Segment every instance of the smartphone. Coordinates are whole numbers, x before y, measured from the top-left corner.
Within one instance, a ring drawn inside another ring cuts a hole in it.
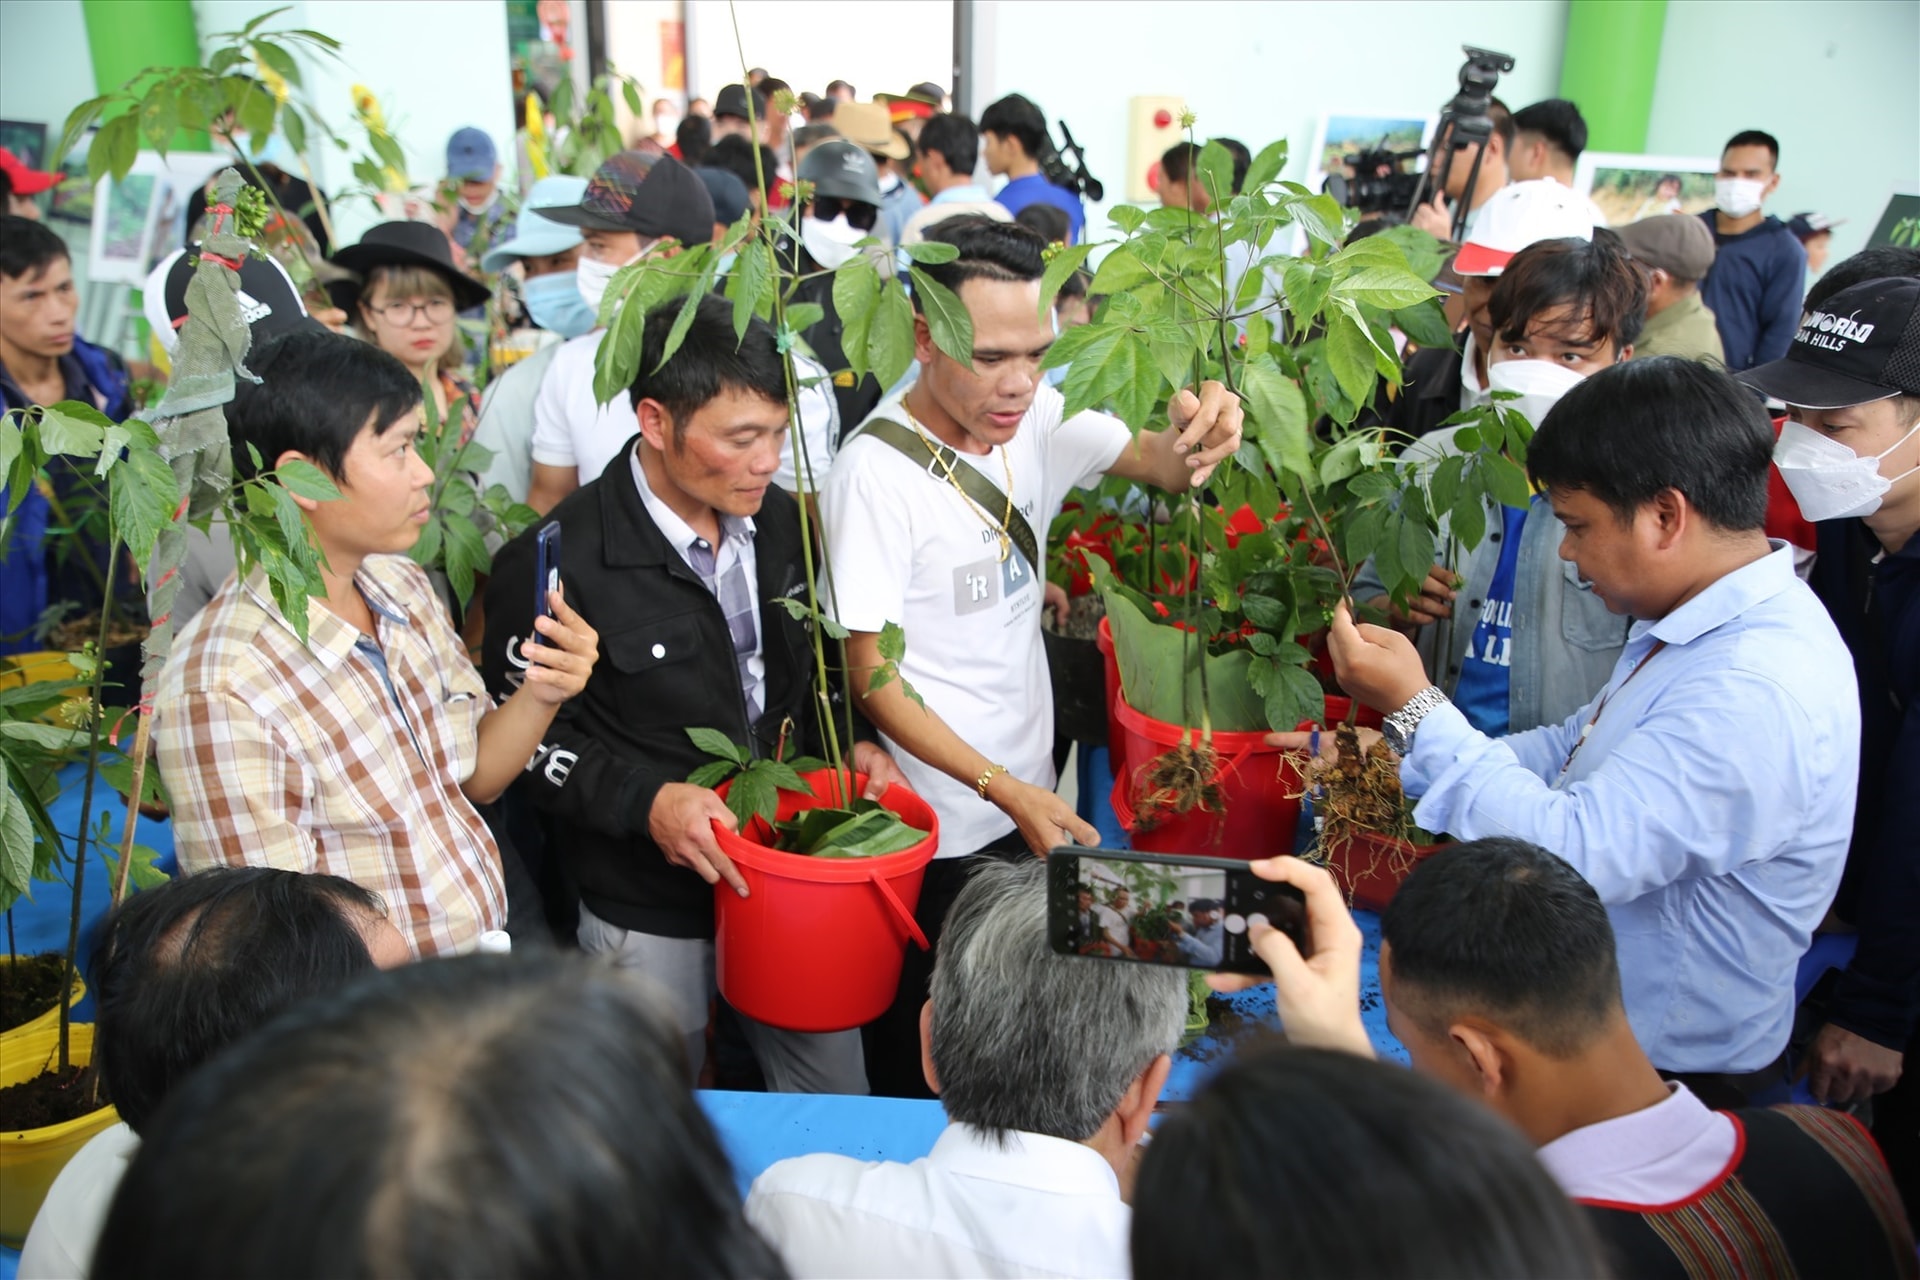
[[[549,594],[560,587],[561,540],[562,532],[559,522],[549,522],[540,528],[536,536],[536,584],[535,619],[554,616]],[[529,640],[534,643],[545,643],[539,632],[530,628]]]
[[[1305,956],[1311,954],[1303,895],[1295,886],[1260,879],[1241,861],[1197,856],[1165,855],[1066,846],[1049,855],[1049,933],[1052,948],[1057,954],[1258,975],[1271,972],[1249,944],[1249,926],[1260,919],[1286,933]]]

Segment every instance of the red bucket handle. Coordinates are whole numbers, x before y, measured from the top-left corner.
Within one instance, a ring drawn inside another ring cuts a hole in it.
[[[878,874],[872,874],[869,878],[907,930],[909,937],[924,951],[932,951],[930,942],[915,920],[912,912],[907,909],[886,878]]]

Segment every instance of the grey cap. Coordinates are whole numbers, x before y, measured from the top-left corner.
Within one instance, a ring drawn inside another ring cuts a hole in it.
[[[1616,229],[1632,258],[1684,281],[1699,281],[1706,276],[1715,259],[1715,247],[1712,234],[1699,216],[1675,213],[1652,217]]]
[[[863,202],[878,207],[882,201],[876,165],[866,150],[852,142],[837,138],[817,145],[803,158],[796,174],[798,180],[813,183],[816,195]]]

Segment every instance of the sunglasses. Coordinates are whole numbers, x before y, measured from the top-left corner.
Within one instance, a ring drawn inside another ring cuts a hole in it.
[[[832,221],[844,214],[850,226],[861,231],[871,231],[877,223],[879,211],[876,206],[864,202],[817,195],[813,201],[813,216],[823,221]]]

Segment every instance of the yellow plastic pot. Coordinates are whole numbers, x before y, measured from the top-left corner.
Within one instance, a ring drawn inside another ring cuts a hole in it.
[[[70,1121],[33,1130],[0,1133],[0,1243],[18,1250],[51,1184],[69,1159],[91,1138],[118,1121],[117,1112],[109,1105]],[[21,1083],[38,1075],[57,1059],[58,1026],[8,1038],[0,1047],[0,1087]],[[78,1065],[90,1062],[94,1025],[78,1023],[70,1028],[71,1060]]]
[[[10,1028],[0,1029],[0,1044],[10,1043],[17,1037],[31,1033],[46,1030],[57,1032],[60,1008],[57,1003],[26,1022]],[[86,989],[83,980],[76,969],[73,979],[68,1002],[69,1007],[76,1005],[85,997]]]
[[[67,653],[59,651],[34,651],[0,658],[0,690],[8,690],[38,683],[48,683],[71,686],[73,695],[80,694],[85,683],[70,661]],[[60,725],[64,723],[60,718],[61,707],[56,706],[38,718],[41,723]]]
[[[65,651],[34,651],[9,656],[0,660],[0,690],[13,688],[39,682],[52,682],[72,684],[83,683]]]

